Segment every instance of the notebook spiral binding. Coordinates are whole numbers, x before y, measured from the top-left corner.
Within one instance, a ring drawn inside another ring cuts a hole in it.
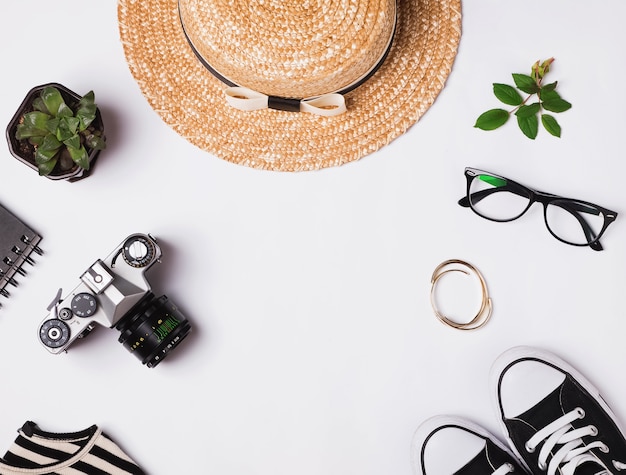
[[[35,261],[32,257],[33,252],[34,253],[42,256],[43,252],[39,245],[42,237],[4,207],[0,205],[0,295],[6,298],[10,297],[10,293],[7,289],[8,284],[15,287],[19,286],[18,275],[23,277],[27,276],[27,272],[24,268],[24,264],[34,265]]]

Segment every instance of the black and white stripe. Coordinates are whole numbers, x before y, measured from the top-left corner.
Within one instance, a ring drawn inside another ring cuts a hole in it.
[[[108,436],[95,425],[83,431],[71,433],[54,433],[42,431],[34,423],[29,421],[19,430],[19,434],[15,441],[0,462],[0,475],[26,474],[53,475],[145,475],[144,471]]]

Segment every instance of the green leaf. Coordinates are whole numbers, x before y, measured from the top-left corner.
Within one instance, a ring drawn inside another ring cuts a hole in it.
[[[47,135],[47,131],[32,127],[25,124],[18,124],[16,131],[16,135],[15,136],[17,140],[30,139],[36,137],[42,137]]]
[[[23,123],[18,124],[16,131],[16,139],[21,140],[27,138],[38,136],[45,136],[48,132],[46,128],[47,121],[50,116],[41,112],[32,112],[25,115]]]
[[[46,130],[51,133],[56,134],[59,127],[60,121],[60,119],[55,117],[48,120],[46,124]]]
[[[47,152],[52,151],[55,153],[61,148],[62,144],[53,134],[49,134],[45,136],[43,141],[41,145],[38,149],[38,152]],[[51,158],[51,155],[46,155],[50,158]]]
[[[59,151],[51,150],[43,150],[40,146],[37,150],[35,157],[35,160],[38,165],[40,165],[49,161],[57,158],[57,152]]]
[[[50,113],[47,109],[43,101],[40,96],[36,96],[33,101],[32,106],[34,110],[43,112],[47,114],[51,114]]]
[[[96,119],[97,106],[95,103],[95,96],[93,91],[89,91],[86,95],[81,98],[78,109],[76,115],[80,120],[80,130],[84,130]]]
[[[33,111],[28,113],[24,115],[24,119],[23,124],[30,127],[42,130],[47,130],[46,125],[51,116],[42,112],[37,111]]]
[[[572,106],[570,103],[560,98],[553,98],[555,99],[550,99],[542,101],[542,105],[546,110],[557,113],[563,112],[570,109]]]
[[[82,107],[77,111],[76,116],[80,121],[80,131],[84,130],[95,120],[96,116],[96,110],[97,110],[95,105],[86,106]]]
[[[38,171],[40,176],[46,176],[50,174],[54,168],[56,164],[58,159],[56,158],[55,158],[41,163],[38,163]]]
[[[74,161],[78,165],[83,169],[88,170],[90,165],[88,155],[86,150],[83,145],[78,149],[72,148],[68,148],[70,155]]]
[[[528,94],[534,94],[539,92],[539,87],[535,81],[532,77],[524,74],[514,73],[512,75],[517,88]]]
[[[482,130],[493,130],[500,127],[506,123],[509,117],[509,113],[505,110],[501,109],[493,109],[485,112],[479,116],[474,126]]]
[[[556,137],[561,137],[561,128],[557,121],[553,116],[546,114],[541,114],[541,120],[544,127],[550,134]]]
[[[64,103],[61,103],[59,107],[56,116],[60,118],[67,117],[73,117],[74,113],[72,109]]]
[[[539,92],[539,96],[541,100],[548,100],[561,99],[561,97],[557,91],[553,89],[546,89],[545,87]]]
[[[538,103],[531,103],[533,104],[521,106],[517,111],[515,115],[519,117],[529,117],[535,115],[539,112],[540,108],[540,104]]]
[[[28,139],[30,143],[34,145],[39,146],[43,143],[44,137],[45,136],[33,136]]]
[[[90,134],[85,137],[85,142],[86,146],[93,150],[104,150],[106,147],[106,142],[99,136],[92,134]]]
[[[74,135],[67,139],[62,142],[69,148],[74,148],[76,149],[80,148],[81,144],[80,138],[78,134],[74,134]]]
[[[497,83],[493,83],[493,91],[495,95],[499,100],[505,104],[515,106],[520,105],[523,101],[523,99],[517,90],[513,87],[509,85]]]
[[[541,93],[545,92],[546,91],[554,91],[556,87],[558,82],[555,81],[555,82],[541,86]]]
[[[93,91],[94,90],[91,90],[81,98],[79,102],[79,106],[84,106],[95,105],[95,95]]]
[[[65,117],[60,120],[56,132],[56,136],[59,141],[64,141],[75,135],[76,135],[79,123],[78,119],[74,117]]]
[[[44,88],[41,94],[41,97],[47,109],[52,115],[56,116],[60,106],[65,103],[59,90],[54,87],[48,86]]]
[[[517,121],[520,129],[527,137],[531,139],[535,139],[537,135],[538,131],[538,119],[536,115],[530,115],[532,116],[525,117],[517,116]]]

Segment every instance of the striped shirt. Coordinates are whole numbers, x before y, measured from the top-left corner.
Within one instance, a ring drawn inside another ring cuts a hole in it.
[[[0,461],[0,475],[32,474],[45,475],[129,475],[145,475],[144,471],[109,438],[101,429],[94,425],[83,431],[72,433],[53,433],[42,431],[35,423],[28,421],[18,432],[18,437]]]

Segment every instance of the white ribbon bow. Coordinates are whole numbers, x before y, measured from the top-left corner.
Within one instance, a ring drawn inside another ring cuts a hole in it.
[[[310,99],[303,99],[299,101],[299,111],[328,117],[342,114],[347,110],[343,94],[331,93]],[[248,111],[259,110],[268,108],[269,100],[269,96],[247,88],[241,87],[230,87],[225,90],[226,100],[231,106],[243,111]]]

